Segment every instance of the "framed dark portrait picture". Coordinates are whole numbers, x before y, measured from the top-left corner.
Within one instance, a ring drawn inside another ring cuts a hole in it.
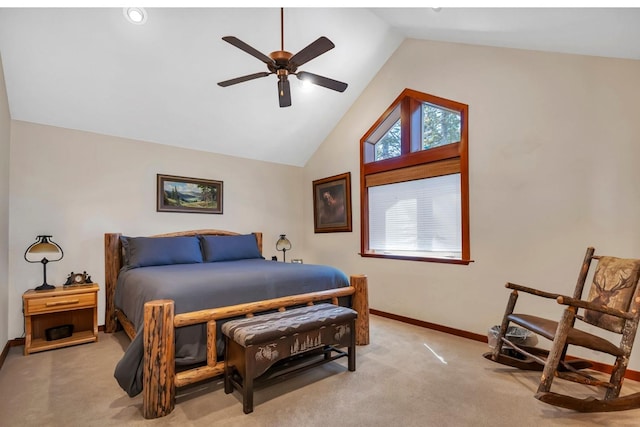
[[[315,233],[329,232],[352,232],[351,191],[350,172],[333,176],[313,181],[314,229]]]
[[[219,214],[223,213],[223,181],[190,178],[177,176],[157,174],[157,212],[175,212],[198,213]]]

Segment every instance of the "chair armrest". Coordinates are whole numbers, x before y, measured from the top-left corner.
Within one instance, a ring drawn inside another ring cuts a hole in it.
[[[504,285],[507,288],[516,290],[542,297],[552,299],[556,299],[561,296],[560,294],[547,292],[528,287],[508,282]]]
[[[585,309],[597,311],[602,313],[611,315],[617,317],[627,319],[633,319],[637,314],[629,312],[626,312],[616,309],[586,301],[566,296],[558,296],[557,301],[560,304],[572,306]]]

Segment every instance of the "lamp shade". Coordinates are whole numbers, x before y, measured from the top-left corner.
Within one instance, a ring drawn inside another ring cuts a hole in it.
[[[62,248],[56,243],[51,240],[52,235],[39,235],[34,243],[29,246],[25,252],[24,256],[26,261],[34,263],[37,262],[42,262],[43,259],[47,259],[47,262],[52,262],[61,260],[63,256]],[[37,259],[30,259],[29,254],[36,254]],[[50,254],[50,258],[45,255],[42,259],[39,254]]]
[[[276,244],[276,249],[279,251],[283,251],[290,250],[292,246],[291,242],[287,239],[285,234],[281,234]]]
[[[38,242],[30,247],[27,251],[27,253],[61,253],[60,248],[52,243],[48,242],[44,243],[45,242]]]

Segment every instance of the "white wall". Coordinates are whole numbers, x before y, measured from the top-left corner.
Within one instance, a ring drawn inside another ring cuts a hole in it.
[[[297,242],[301,241],[302,168],[243,159],[131,140],[17,121],[13,121],[11,139],[9,269],[9,337],[13,339],[24,334],[21,297],[24,291],[42,283],[42,265],[28,263],[22,258],[25,250],[39,234],[51,234],[64,251],[64,258],[59,262],[47,264],[48,283],[62,284],[69,272],[86,270],[97,283],[104,284],[104,232],[119,232],[134,236],[193,229],[210,228],[244,232],[263,231],[264,256],[276,255],[275,244],[279,234],[286,233],[295,244],[290,256],[303,255]],[[223,180],[223,215],[156,212],[156,173],[201,178]],[[104,324],[104,286],[99,294],[99,324]]]
[[[626,257],[640,257],[640,166],[640,120],[640,61],[622,60],[412,40],[406,40],[388,61],[305,167],[305,186],[315,179],[351,170],[352,176],[354,232],[350,233],[313,234],[312,198],[305,197],[304,233],[311,260],[337,265],[349,273],[368,274],[371,308],[480,334],[501,320],[509,293],[502,285],[510,281],[571,295],[587,245],[595,246],[597,253]],[[405,87],[469,104],[470,202],[471,257],[476,261],[467,266],[367,258],[360,258],[359,140]],[[522,297],[520,303],[534,313],[559,317],[560,307],[555,303]],[[640,370],[640,350],[631,361],[631,369]]]
[[[9,162],[10,140],[10,128],[11,122],[1,57],[0,58],[0,352],[8,341],[8,307],[9,293],[8,270],[8,242],[9,220]]]

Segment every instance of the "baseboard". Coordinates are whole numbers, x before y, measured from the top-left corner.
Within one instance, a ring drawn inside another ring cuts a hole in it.
[[[488,343],[488,339],[486,335],[481,335],[458,329],[448,327],[411,318],[394,314],[381,311],[374,309],[370,309],[370,314],[372,314],[387,318],[422,327],[470,339],[477,341]]]
[[[10,340],[6,343],[1,354],[0,355],[0,369],[1,369],[8,354],[10,348],[13,347],[17,346],[24,345],[24,338],[15,338],[17,339]]]
[[[24,346],[25,342],[25,338],[16,338],[14,339],[9,341],[8,345],[10,346],[8,347]]]
[[[5,345],[3,350],[1,354],[0,355],[0,369],[1,369],[8,354],[8,353],[10,346],[10,342],[8,341]]]
[[[488,343],[488,338],[487,336],[449,327],[419,320],[382,311],[374,309],[370,309],[370,314],[376,315],[398,321],[450,334],[486,343]],[[610,374],[613,368],[612,366],[601,362],[589,361],[593,364],[592,369],[601,372]],[[627,370],[624,378],[635,381],[640,381],[640,371]],[[576,359],[575,357],[567,356],[568,359]]]

